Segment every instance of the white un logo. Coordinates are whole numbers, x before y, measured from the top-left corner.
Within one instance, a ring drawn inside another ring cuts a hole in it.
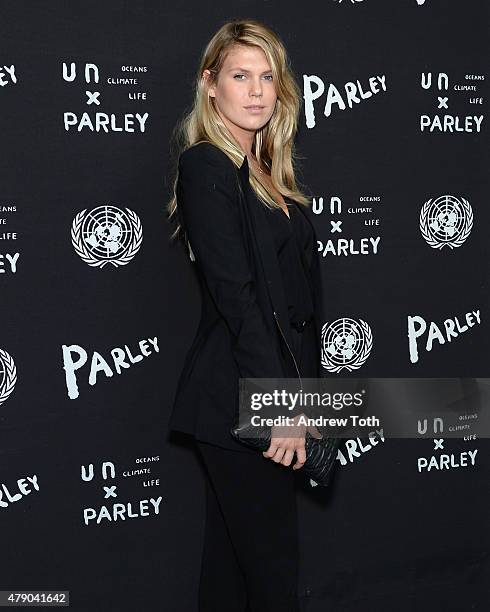
[[[0,405],[6,401],[13,391],[17,380],[16,367],[13,359],[7,351],[0,349]]]
[[[366,322],[360,319],[357,321],[350,318],[341,318],[329,324],[325,323],[322,328],[321,337],[321,363],[324,368],[330,372],[338,373],[344,368],[348,371],[359,369],[367,359],[371,351],[373,343],[371,328]]]
[[[115,206],[107,205],[97,207],[90,211],[84,210],[77,214],[72,224],[71,234],[73,246],[81,259],[91,266],[103,268],[106,264],[111,264],[116,267],[128,264],[140,248],[142,241],[142,227],[140,219],[135,212],[127,208],[123,210]]]
[[[434,200],[430,199],[423,206],[420,213],[420,227],[422,235],[428,244],[433,248],[440,250],[447,246],[452,249],[461,246],[465,241],[469,235],[473,226],[473,214],[472,209],[468,201],[463,198],[458,198],[449,195],[441,196]]]

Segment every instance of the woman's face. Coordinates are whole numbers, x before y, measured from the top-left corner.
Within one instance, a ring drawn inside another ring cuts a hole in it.
[[[215,105],[223,121],[234,135],[244,131],[254,133],[268,122],[274,111],[277,97],[270,66],[264,53],[259,47],[251,47],[240,45],[236,45],[228,51],[216,83],[209,88],[209,95],[215,99]],[[209,71],[205,69],[204,74],[210,75]]]

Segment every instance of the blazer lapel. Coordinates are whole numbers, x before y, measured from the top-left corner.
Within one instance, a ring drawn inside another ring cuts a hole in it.
[[[241,166],[238,170],[238,174],[244,197],[244,216],[248,219],[249,225],[256,239],[256,243],[267,284],[268,291],[272,307],[277,314],[278,319],[289,346],[292,346],[292,340],[290,324],[288,315],[286,297],[284,292],[280,268],[270,232],[268,230],[266,211],[263,205],[258,201],[249,184],[249,170],[247,156],[245,156]]]
[[[315,332],[317,341],[318,361],[318,377],[324,376],[320,366],[322,357],[322,343],[321,336],[323,324],[324,310],[323,290],[320,267],[320,258],[318,250],[318,243],[315,228],[302,206],[298,205],[297,207],[303,215],[312,228],[315,241],[310,266],[306,265],[305,267],[308,273],[310,282],[312,287],[312,292],[315,316],[314,317]]]

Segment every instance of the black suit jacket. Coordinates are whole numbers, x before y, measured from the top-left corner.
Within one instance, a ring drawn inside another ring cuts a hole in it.
[[[277,256],[265,215],[267,211],[249,184],[248,161],[246,155],[240,168],[220,149],[211,143],[201,142],[184,151],[180,156],[177,189],[178,214],[193,256],[202,293],[202,312],[195,338],[187,354],[179,380],[169,424],[170,429],[191,434],[198,439],[236,450],[255,452],[234,440],[229,432],[238,413],[238,385],[240,377],[269,378],[298,377],[298,369],[291,355],[291,331],[286,300]],[[314,304],[314,320],[317,342],[318,377],[321,375],[320,354],[320,322],[322,318],[322,293],[318,255],[316,247],[308,269]],[[311,224],[311,222],[300,204],[299,208]]]

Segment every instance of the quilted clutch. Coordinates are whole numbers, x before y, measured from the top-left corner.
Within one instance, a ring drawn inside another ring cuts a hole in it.
[[[305,477],[310,478],[321,486],[327,486],[330,480],[337,453],[341,440],[340,438],[324,437],[320,439],[315,438],[306,430],[305,437],[305,442],[306,460],[299,471],[303,473]],[[238,441],[258,451],[265,451],[270,447],[271,428],[265,426],[261,428],[242,421],[230,430],[233,437]],[[257,434],[261,434],[257,437],[250,437],[251,432]]]

